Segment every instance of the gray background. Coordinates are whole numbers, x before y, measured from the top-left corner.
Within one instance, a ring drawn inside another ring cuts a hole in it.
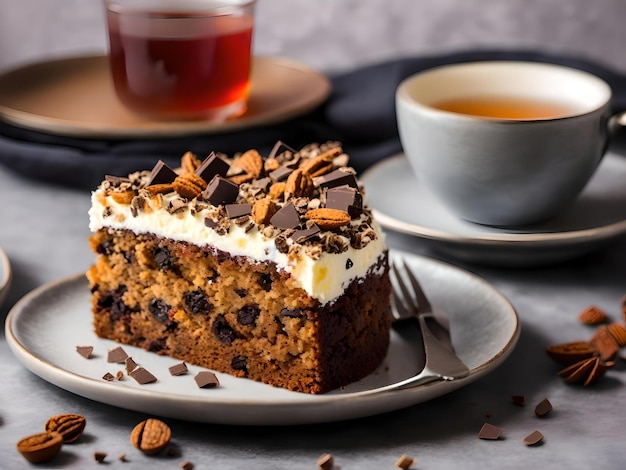
[[[422,55],[477,48],[495,48],[536,49],[590,58],[626,72],[626,1],[621,0],[258,0],[255,50],[257,54],[285,56],[324,71],[341,71],[399,56]],[[53,57],[106,51],[106,38],[101,0],[0,0],[0,70],[27,62]]]

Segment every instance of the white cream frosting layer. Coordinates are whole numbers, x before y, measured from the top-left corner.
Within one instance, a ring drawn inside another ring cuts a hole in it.
[[[138,233],[150,233],[157,236],[190,243],[200,246],[213,246],[234,256],[245,256],[252,262],[273,262],[280,269],[290,274],[293,280],[312,297],[325,304],[339,297],[353,280],[363,278],[378,261],[386,249],[382,231],[376,222],[370,223],[378,237],[359,250],[349,246],[343,253],[333,254],[322,252],[318,259],[313,259],[303,250],[288,255],[278,251],[274,242],[274,237],[266,237],[255,227],[246,234],[244,226],[240,226],[231,221],[230,228],[227,234],[221,235],[205,225],[204,220],[210,214],[208,209],[193,213],[189,209],[173,215],[164,209],[137,212],[134,217],[130,205],[117,203],[110,196],[105,197],[102,188],[92,193],[92,206],[89,212],[90,221],[89,228],[94,232],[102,228],[125,229]],[[164,196],[164,204],[168,203],[168,198],[173,196]],[[362,220],[357,219],[352,222],[358,225]]]

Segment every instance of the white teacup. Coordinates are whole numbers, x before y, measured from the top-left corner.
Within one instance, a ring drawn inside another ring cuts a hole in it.
[[[399,132],[404,152],[420,181],[460,218],[477,223],[498,226],[511,226],[535,223],[554,216],[576,198],[594,173],[607,147],[611,93],[609,85],[599,78],[588,73],[567,67],[533,62],[492,61],[459,64],[433,68],[409,77],[399,85],[396,95],[396,108]]]

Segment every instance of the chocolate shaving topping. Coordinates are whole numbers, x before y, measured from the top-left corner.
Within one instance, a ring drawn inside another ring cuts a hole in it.
[[[105,181],[108,181],[111,185],[116,187],[119,186],[124,183],[130,184],[131,182],[129,178],[110,175],[105,175]]]
[[[335,187],[347,185],[354,188],[358,190],[358,186],[356,178],[354,174],[340,169],[337,169],[325,175],[321,176],[316,179],[316,183],[323,188],[335,188]]]
[[[169,367],[169,371],[172,376],[178,376],[186,374],[188,372],[188,368],[185,362],[180,363],[173,366]]]
[[[199,388],[217,388],[220,384],[218,379],[214,373],[207,371],[201,371],[193,378],[197,384]]]
[[[76,346],[76,351],[82,356],[87,359],[90,359],[92,355],[93,351],[93,346]]]
[[[290,152],[294,155],[297,151],[287,145],[283,142],[279,140],[279,141],[276,142],[269,155],[268,158],[276,158],[278,157],[285,152]]]
[[[128,355],[124,350],[122,347],[118,347],[108,351],[108,355],[107,360],[110,363],[125,363],[125,361],[128,356]]]
[[[269,176],[273,181],[277,182],[282,181],[287,179],[290,174],[294,171],[293,169],[286,166],[281,166],[281,167],[274,171],[270,172]]]
[[[235,219],[244,216],[250,215],[252,211],[252,204],[226,204],[225,208],[229,219]]]
[[[239,193],[239,186],[220,176],[216,176],[211,181],[202,194],[204,198],[216,206],[230,204],[235,202]]]
[[[282,229],[293,229],[298,227],[301,223],[299,215],[293,204],[294,203],[289,203],[284,206],[271,217],[270,222],[275,227]]]
[[[151,373],[143,367],[136,367],[129,375],[134,379],[141,385],[156,382],[157,378]]]
[[[175,180],[178,175],[164,162],[161,160],[159,160],[153,169],[151,173],[148,181],[146,185],[147,186],[158,184],[166,184],[171,183]]]
[[[205,218],[204,221],[205,226],[206,226],[209,228],[214,228],[218,227],[219,223],[214,220],[209,218]]]
[[[297,243],[301,243],[311,238],[317,234],[321,232],[321,229],[315,224],[309,228],[301,230],[297,230],[289,237]]]
[[[216,176],[226,177],[229,169],[230,165],[219,157],[215,152],[212,152],[201,164],[196,170],[195,174],[201,177],[205,182],[209,182]]]

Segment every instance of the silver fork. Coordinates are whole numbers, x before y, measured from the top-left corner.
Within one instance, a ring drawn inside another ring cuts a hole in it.
[[[410,388],[428,382],[439,380],[451,381],[468,376],[470,372],[468,368],[454,352],[450,344],[449,346],[440,341],[429,326],[428,319],[443,329],[436,319],[431,305],[423,291],[417,279],[407,265],[403,263],[406,276],[409,280],[412,289],[412,293],[404,281],[399,269],[392,263],[392,270],[397,288],[393,288],[393,299],[396,310],[400,316],[395,323],[401,324],[405,322],[418,322],[419,327],[423,341],[425,356],[425,365],[421,372],[414,376],[385,388],[393,389]]]

